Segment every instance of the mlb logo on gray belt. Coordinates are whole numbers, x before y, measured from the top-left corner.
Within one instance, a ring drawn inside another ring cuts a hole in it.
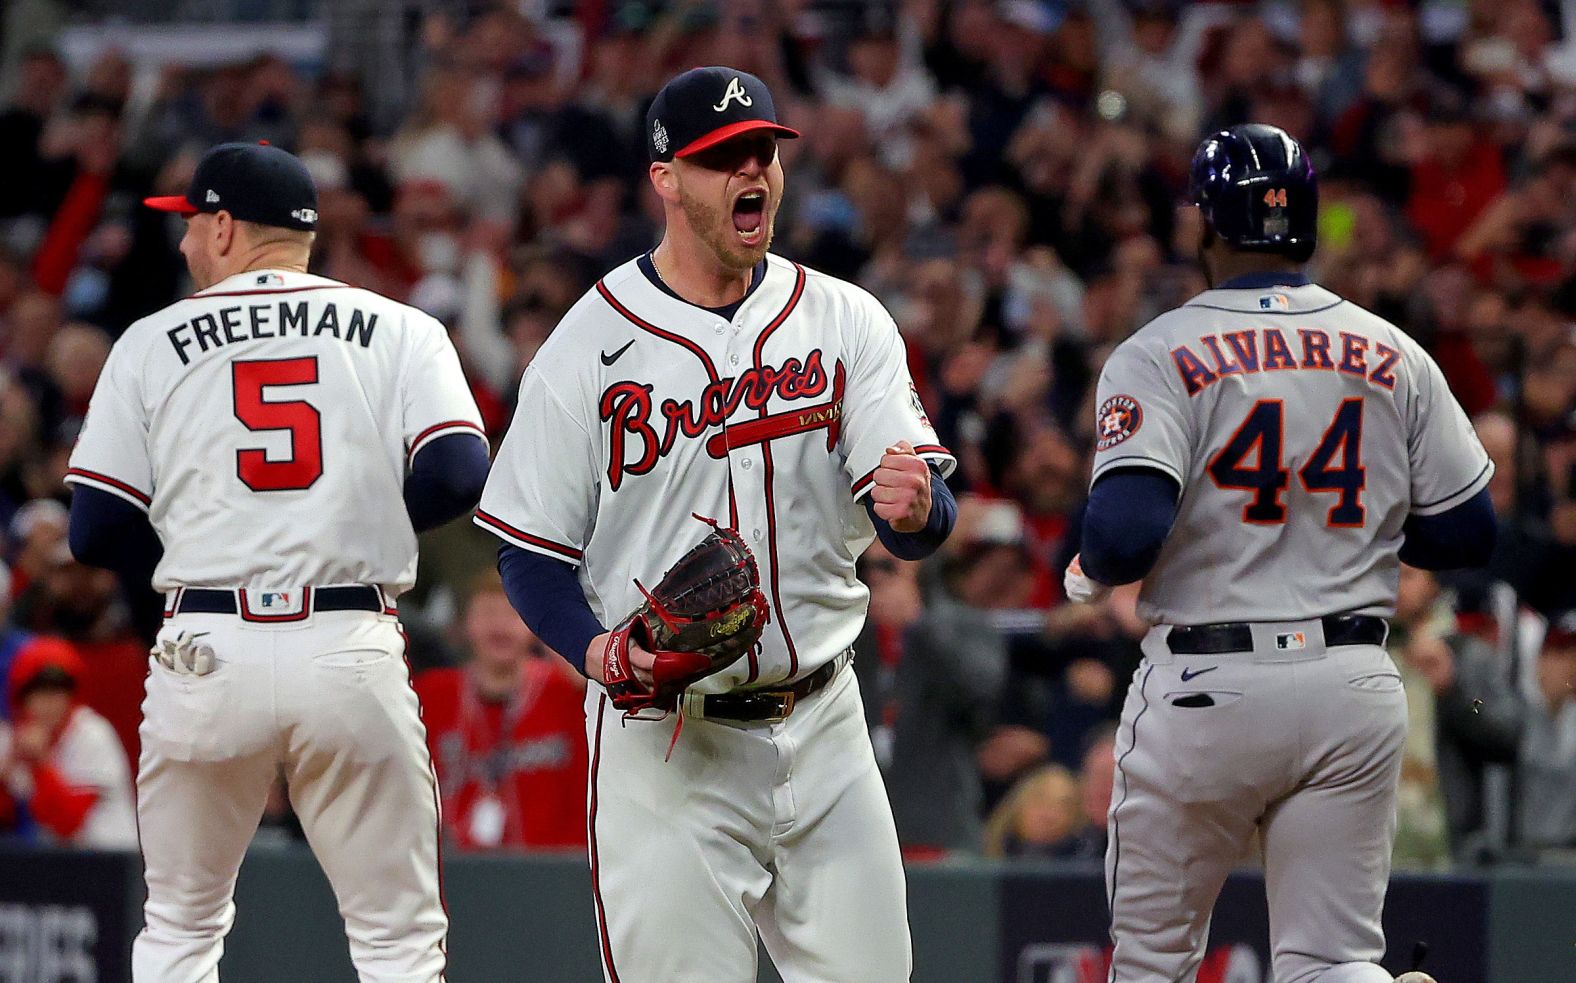
[[[1276,640],[1276,649],[1282,651],[1302,650],[1306,648],[1306,636],[1304,632],[1277,633]]]

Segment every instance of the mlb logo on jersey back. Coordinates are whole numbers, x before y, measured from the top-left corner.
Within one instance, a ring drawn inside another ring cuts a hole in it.
[[[1306,648],[1306,636],[1304,632],[1279,633],[1276,638],[1276,645],[1278,651],[1298,651]]]
[[[1260,310],[1290,310],[1289,298],[1285,294],[1276,294],[1264,295],[1259,298],[1259,306]]]
[[[280,275],[276,273],[264,273],[259,275],[255,279],[255,285],[261,287],[280,287],[284,286],[284,278]]]

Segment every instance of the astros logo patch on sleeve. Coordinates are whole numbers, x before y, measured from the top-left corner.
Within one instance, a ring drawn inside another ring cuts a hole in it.
[[[1100,407],[1097,416],[1097,451],[1104,451],[1119,444],[1137,432],[1142,425],[1142,411],[1137,399],[1126,395],[1116,395],[1107,399]]]

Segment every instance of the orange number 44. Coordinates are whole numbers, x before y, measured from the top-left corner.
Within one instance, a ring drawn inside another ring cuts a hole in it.
[[[1264,199],[1267,206],[1274,207],[1287,207],[1287,193],[1285,188],[1267,190]]]

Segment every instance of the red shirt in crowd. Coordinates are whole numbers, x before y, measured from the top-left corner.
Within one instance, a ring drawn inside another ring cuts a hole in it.
[[[586,845],[586,792],[587,758],[582,689],[550,658],[527,659],[519,691],[507,702],[486,702],[480,696],[465,669],[435,669],[420,674],[415,681],[441,790],[444,824],[452,841],[464,848],[572,848]]]
[[[1499,150],[1492,142],[1481,140],[1474,143],[1458,168],[1448,168],[1433,158],[1422,160],[1412,167],[1410,196],[1406,210],[1407,218],[1423,238],[1432,259],[1437,262],[1449,259],[1458,239],[1505,188],[1506,180]]]

